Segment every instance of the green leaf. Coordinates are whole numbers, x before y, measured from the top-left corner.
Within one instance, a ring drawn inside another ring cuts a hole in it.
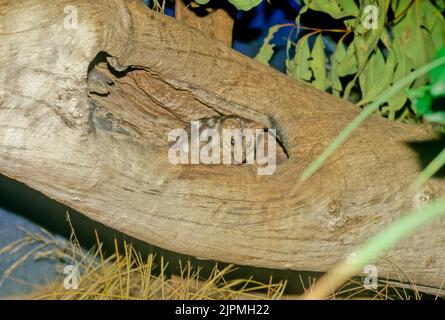
[[[210,0],[195,0],[195,2],[201,5],[207,5],[205,4],[209,3]]]
[[[430,32],[434,46],[433,47],[435,52],[444,45],[445,37],[445,18],[434,4],[429,1],[424,1],[421,12],[422,18],[422,25]]]
[[[394,36],[400,39],[401,47],[404,53],[413,63],[413,68],[416,69],[433,59],[435,51],[444,44],[445,38],[444,39],[445,26],[444,19],[441,15],[440,11],[429,1],[415,1],[406,14],[393,28]],[[414,87],[418,87],[426,83],[428,78],[425,76],[416,80]],[[400,6],[405,8],[410,4],[410,0],[402,0]]]
[[[408,99],[408,96],[402,90],[399,94],[392,97],[388,100],[388,112],[389,110],[388,118],[391,120],[395,120],[395,116],[398,111],[403,107]],[[398,61],[399,63],[396,68],[394,75],[393,85],[409,73],[409,69],[407,67],[406,61],[407,60],[403,59]]]
[[[427,21],[428,25],[427,26],[430,31],[430,32],[434,46],[436,50],[440,49],[445,43],[445,20],[442,14],[433,7],[431,11],[436,13]],[[429,2],[428,4],[425,5],[429,5]]]
[[[269,61],[270,61],[274,53],[273,49],[275,45],[271,43],[272,40],[275,33],[279,30],[279,26],[272,26],[269,30],[268,34],[264,40],[264,43],[255,57],[256,60],[265,65],[269,65]]]
[[[239,10],[247,11],[259,5],[262,1],[263,0],[227,0]]]
[[[339,97],[343,89],[338,70],[344,60],[346,56],[346,51],[342,39],[336,44],[336,49],[331,56],[331,68],[329,76],[331,88],[334,95]]]
[[[349,99],[351,91],[355,84],[356,78],[360,76],[368,62],[370,56],[376,49],[382,33],[384,31],[387,12],[389,5],[389,0],[365,0],[360,2],[361,4],[361,14],[356,23],[354,30],[354,39],[352,43],[355,47],[356,57],[358,61],[358,70],[356,75],[346,86],[343,97],[345,99]],[[376,24],[377,29],[368,29],[363,22],[367,17],[365,14],[365,9],[367,5],[378,5],[379,11]]]
[[[429,74],[432,83],[430,92],[433,97],[440,97],[445,96],[445,66],[441,66],[437,68],[430,71]],[[438,51],[437,50],[436,59],[442,58],[440,57],[445,57],[445,46]]]
[[[441,66],[432,70],[428,73],[431,79],[431,84],[429,94],[430,92],[431,96],[436,98],[439,97],[445,96],[445,66]],[[445,57],[445,46],[438,50],[436,54],[436,59],[440,58]]]
[[[391,2],[391,8],[394,13],[394,16],[398,17],[410,4],[410,2],[413,0],[394,0],[392,1]]]
[[[435,3],[438,8],[442,11],[445,11],[445,0],[435,0]]]
[[[357,21],[357,18],[349,18],[351,19],[347,19],[343,20],[343,22],[347,29],[352,29],[355,25]]]
[[[430,92],[432,96],[436,98],[445,96],[445,72],[440,79],[441,80],[439,80],[433,84],[432,84]]]
[[[316,88],[324,92],[326,88],[326,59],[324,51],[323,39],[321,34],[318,35],[311,53],[311,57],[310,66],[312,70],[314,79],[312,83]]]
[[[440,81],[445,73],[445,68],[444,66],[440,66],[440,67],[434,69],[429,72],[429,75],[433,83]],[[445,56],[445,47],[442,47],[436,54],[436,59],[440,58]]]
[[[337,64],[337,66],[336,67],[338,71],[338,76],[342,77],[356,73],[358,70],[358,62],[356,56],[356,49],[354,45],[355,44],[350,44],[343,59],[337,59],[333,62]]]
[[[412,100],[413,104],[413,109],[417,116],[423,116],[431,113],[432,98],[429,93],[430,89],[430,87],[428,86],[424,86],[416,89],[407,90],[407,93],[410,99]]]
[[[445,58],[440,58],[412,72],[388,89],[375,100],[367,106],[335,137],[316,159],[309,164],[303,171],[299,180],[301,182],[307,181],[345,141],[357,127],[361,124],[372,114],[378,110],[379,106],[389,98],[396,94],[411,83],[417,78],[427,73],[431,70],[445,64]]]
[[[296,46],[296,53],[294,57],[287,65],[287,73],[294,79],[301,80],[310,83],[320,90],[325,91],[327,86],[326,61],[326,57],[324,52],[324,48],[322,35],[318,35],[311,52],[308,39],[313,34],[308,34],[302,37],[301,37]]]
[[[310,69],[310,62],[309,60],[311,57],[308,40],[309,35],[304,35],[306,36],[301,37],[296,46],[296,53],[294,57],[289,64],[289,69],[290,75],[293,79],[302,80],[308,82],[310,82],[312,78],[312,73]]]
[[[359,77],[359,82],[362,93],[362,98],[358,105],[363,105],[377,98],[393,81],[394,70],[396,63],[395,55],[393,51],[389,51],[388,57],[386,63],[381,49],[377,49],[371,56],[363,71]]]
[[[358,8],[354,1],[348,0],[328,0],[330,1],[322,0],[304,0],[306,6],[312,10],[326,13],[330,15],[335,19],[339,19],[351,16],[356,17],[358,16],[359,12]]]
[[[396,37],[391,38],[386,30],[382,34],[382,41],[388,49],[389,54],[394,56],[396,65],[393,78],[391,85],[392,86],[400,80],[406,75],[410,72],[412,64],[409,58],[408,59],[401,49],[400,44],[400,40]],[[396,113],[404,106],[408,98],[407,94],[403,90],[399,94],[392,97],[388,100],[388,107],[381,109],[388,112],[388,118],[391,120],[395,120]]]
[[[430,92],[433,97],[438,97],[445,96],[445,66],[442,66],[437,68],[430,71],[429,75],[431,79],[431,87]],[[445,47],[442,47],[437,53],[436,55],[436,59],[443,57],[445,57]]]
[[[432,113],[431,111],[432,101],[433,101],[431,95],[428,93],[420,97],[415,100],[415,108],[416,110],[418,115],[421,115],[425,116]]]
[[[385,28],[385,23],[389,2],[388,0],[378,0],[377,3],[380,9],[379,12],[376,25],[377,25],[377,29],[369,29],[364,25],[362,20],[366,18],[364,15],[364,8],[369,4],[375,4],[376,1],[372,1],[364,1],[362,11],[359,23],[356,24],[356,28],[354,34],[354,40],[353,42],[356,47],[357,56],[359,64],[359,71],[367,63],[368,59],[371,54],[375,49],[382,34]]]

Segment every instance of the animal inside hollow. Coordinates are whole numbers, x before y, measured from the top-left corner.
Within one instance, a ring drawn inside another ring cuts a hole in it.
[[[257,167],[266,166],[273,155],[275,158],[280,151],[280,147],[276,145],[277,140],[273,131],[251,120],[235,115],[225,115],[223,116],[211,116],[202,118],[196,121],[192,121],[183,131],[181,135],[169,147],[181,153],[181,163],[199,164],[209,164],[240,165],[251,164]]]

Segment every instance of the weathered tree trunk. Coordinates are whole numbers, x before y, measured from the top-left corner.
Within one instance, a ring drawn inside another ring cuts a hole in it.
[[[160,247],[203,258],[263,267],[323,271],[352,252],[361,242],[404,213],[444,194],[444,182],[436,179],[415,194],[407,188],[421,169],[417,154],[407,143],[431,139],[431,135],[423,128],[395,123],[378,117],[370,117],[348,140],[316,175],[298,187],[296,182],[302,170],[359,111],[353,105],[293,80],[234,51],[222,43],[171,18],[150,11],[141,1],[107,0],[34,0],[19,2],[0,0],[0,173],[24,183],[104,224]],[[167,133],[170,129],[184,127],[192,120],[214,114],[235,114],[278,129],[289,158],[270,176],[258,176],[252,166],[171,165],[167,157]],[[407,273],[401,278],[432,286],[440,286],[444,277],[445,255],[445,219],[417,231],[376,263],[381,276],[397,277],[394,263]],[[69,5],[78,9],[78,29],[64,29],[64,8]]]
[[[206,9],[209,6],[204,7],[200,6],[197,7],[196,3],[192,1],[187,1],[184,4],[183,0],[175,1],[175,19],[183,21],[191,26],[208,34],[214,38],[221,41],[230,47],[232,43],[232,36],[234,24],[234,20],[230,15],[228,11],[221,7]],[[224,2],[219,2],[218,5],[224,4]]]

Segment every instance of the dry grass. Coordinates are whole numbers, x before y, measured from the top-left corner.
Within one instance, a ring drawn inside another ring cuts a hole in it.
[[[162,256],[158,260],[153,253],[144,258],[130,244],[124,243],[124,251],[122,255],[115,240],[116,252],[108,257],[103,256],[100,246],[96,249],[96,254],[83,260],[86,262],[78,266],[81,274],[77,290],[66,290],[63,285],[63,281],[56,281],[50,292],[35,297],[39,299],[167,299],[237,299],[241,297],[246,298],[260,298],[253,292],[267,290],[266,298],[278,298],[283,294],[284,284],[265,285],[249,279],[244,280],[226,281],[225,277],[233,270],[233,265],[220,270],[216,265],[213,270],[211,276],[204,280],[200,277],[200,269],[195,270],[190,263],[180,267],[180,276],[168,276],[166,272],[167,265]]]
[[[273,282],[271,277],[269,283],[261,283],[252,277],[245,279],[232,279],[231,273],[237,268],[232,265],[221,268],[216,264],[208,277],[202,277],[201,269],[192,265],[190,261],[182,264],[180,260],[177,274],[170,274],[166,271],[169,263],[163,257],[150,254],[143,256],[131,244],[124,242],[119,246],[118,240],[114,240],[114,253],[105,256],[102,244],[96,232],[97,246],[85,254],[81,247],[68,218],[72,231],[70,242],[64,242],[56,239],[46,231],[36,234],[23,229],[24,237],[1,249],[0,254],[12,253],[31,247],[0,276],[0,285],[7,278],[11,278],[15,270],[28,259],[37,259],[46,258],[59,260],[58,278],[44,287],[37,288],[33,294],[14,298],[37,299],[155,299],[297,299],[301,296],[297,294],[285,294],[287,281]],[[380,279],[376,289],[368,289],[363,286],[363,279],[352,279],[330,296],[329,299],[377,299],[381,300],[392,299],[400,300],[434,298],[445,295],[443,290],[428,292],[428,288],[419,288],[413,283],[404,284],[400,281],[392,281]],[[79,273],[78,287],[66,290],[64,283],[67,276],[62,271],[66,265],[77,266]],[[307,292],[311,290],[315,278],[304,279],[300,276],[301,287]],[[429,295],[423,294],[421,289],[426,289]]]
[[[119,248],[118,241],[114,241],[115,252],[105,257],[98,234],[96,232],[97,246],[85,254],[81,247],[73,229],[69,245],[56,239],[46,231],[36,234],[23,229],[25,236],[1,249],[0,254],[14,253],[27,247],[32,247],[27,251],[5,271],[1,277],[0,282],[11,277],[14,271],[30,258],[37,259],[46,258],[55,259],[61,262],[58,272],[59,276],[55,281],[37,290],[32,294],[15,298],[48,299],[196,299],[278,299],[282,297],[286,284],[282,282],[266,284],[250,279],[225,280],[228,275],[237,268],[232,265],[219,269],[217,263],[212,271],[210,276],[205,279],[200,276],[200,268],[196,268],[188,261],[184,266],[180,261],[179,275],[167,275],[166,270],[168,264],[161,255],[158,259],[155,254],[149,254],[144,257],[128,243],[124,242],[122,248]],[[68,265],[75,266],[79,272],[79,278],[78,287],[66,290],[64,284],[67,275],[61,271]]]
[[[164,13],[166,4],[166,0],[154,0],[152,4],[151,9],[161,13]]]

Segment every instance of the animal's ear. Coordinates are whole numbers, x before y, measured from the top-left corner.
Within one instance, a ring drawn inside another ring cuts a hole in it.
[[[233,118],[228,118],[224,120],[221,126],[222,129],[239,129],[241,128],[241,124],[237,119]]]

